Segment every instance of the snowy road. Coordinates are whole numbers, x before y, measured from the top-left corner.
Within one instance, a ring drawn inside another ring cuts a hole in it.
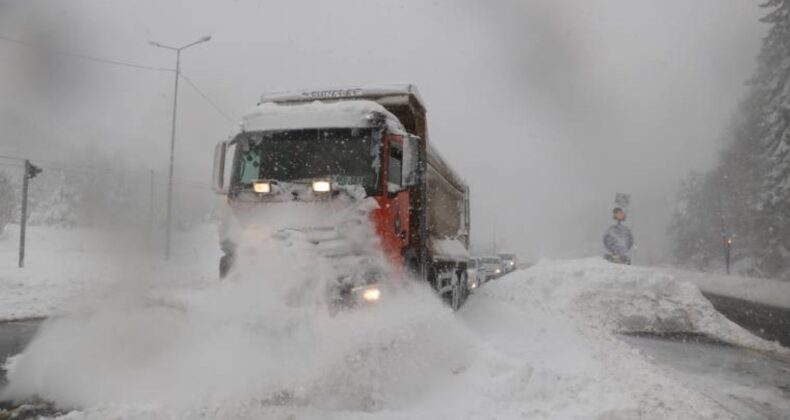
[[[7,358],[21,352],[34,335],[41,321],[19,321],[17,322],[6,322],[0,323],[0,366],[4,364]],[[0,386],[5,385],[5,372],[0,369]]]
[[[700,392],[736,418],[765,420],[784,419],[790,410],[790,364],[754,351],[733,346],[694,336],[677,335],[669,337],[622,335],[621,339],[641,352],[657,366],[682,383]],[[18,353],[33,337],[41,321],[0,322],[0,361],[4,362],[7,357]],[[761,318],[766,324],[762,328],[773,329],[777,327],[767,322],[782,322],[781,318]],[[5,383],[4,374],[0,383]]]
[[[790,348],[790,309],[783,308],[715,294],[703,292],[704,296],[712,303],[717,310],[736,323],[749,330],[756,335],[771,341],[777,341],[784,346]]]
[[[760,420],[781,420],[786,419],[790,410],[790,364],[778,360],[756,352],[692,336],[682,337],[678,336],[671,340],[655,337],[623,336],[623,340],[635,347],[648,356],[658,365],[669,369],[672,376],[702,393],[738,418]]]

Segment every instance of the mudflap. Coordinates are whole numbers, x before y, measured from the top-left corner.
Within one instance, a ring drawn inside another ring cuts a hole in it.
[[[466,269],[453,262],[435,264],[430,270],[430,280],[437,293],[442,299],[453,311],[457,311],[462,307],[469,295],[467,284]]]
[[[629,256],[625,255],[605,254],[604,259],[612,263],[617,264],[627,265],[631,265],[631,260]]]

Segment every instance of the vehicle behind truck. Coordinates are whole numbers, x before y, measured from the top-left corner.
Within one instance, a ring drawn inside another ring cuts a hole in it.
[[[492,256],[485,256],[480,259],[479,269],[485,279],[486,282],[495,279],[499,277],[503,274],[502,267],[502,259],[497,255]]]
[[[502,261],[502,269],[504,274],[509,273],[515,271],[518,267],[518,259],[516,254],[508,253],[502,253],[498,254]]]
[[[368,221],[375,232],[375,247],[351,245],[331,258],[348,260],[353,269],[339,277],[331,292],[333,301],[346,307],[387,298],[379,282],[385,276],[412,277],[426,281],[456,310],[468,296],[467,270],[470,224],[468,186],[439,154],[429,140],[425,105],[413,84],[380,87],[318,90],[264,94],[256,107],[242,119],[241,128],[215,148],[213,184],[216,190],[227,197],[227,214],[240,229],[221,228],[221,245],[224,255],[220,262],[220,276],[225,277],[236,265],[238,247],[245,233],[254,230],[268,214],[289,203],[309,203],[322,221],[321,226],[288,226],[280,231],[297,232],[319,250],[327,249],[328,245],[352,241],[342,220],[330,221],[343,208],[369,203]],[[365,253],[376,252],[383,254],[392,273],[384,273],[380,267],[364,267]]]

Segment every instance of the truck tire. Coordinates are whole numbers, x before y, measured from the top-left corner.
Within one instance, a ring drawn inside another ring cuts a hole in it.
[[[460,271],[459,280],[459,284],[461,291],[461,301],[460,303],[462,307],[468,298],[470,294],[470,290],[468,286],[468,275],[466,270]]]
[[[456,273],[453,277],[453,284],[451,289],[450,304],[453,311],[458,311],[463,304],[464,296],[464,288],[462,284],[462,277]]]
[[[411,280],[416,280],[420,279],[419,262],[416,254],[413,250],[409,249],[403,253],[404,263],[404,273],[407,278]]]
[[[232,266],[233,258],[233,254],[225,254],[220,258],[219,265],[219,275],[220,279],[224,279],[229,272]]]

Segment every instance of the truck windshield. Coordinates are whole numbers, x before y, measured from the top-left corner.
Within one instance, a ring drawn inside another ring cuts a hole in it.
[[[378,143],[373,141],[373,129],[305,129],[271,132],[243,133],[237,140],[240,144],[236,158],[234,173],[235,184],[241,188],[250,187],[255,180],[262,179],[278,181],[308,181],[313,179],[327,177],[341,185],[360,185],[369,191],[374,190],[377,184],[376,158],[378,154]]]

